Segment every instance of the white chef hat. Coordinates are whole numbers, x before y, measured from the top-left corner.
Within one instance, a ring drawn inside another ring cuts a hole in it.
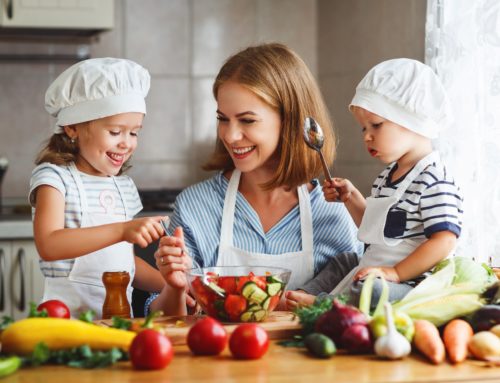
[[[428,138],[436,138],[439,132],[450,124],[452,119],[451,106],[445,90],[440,80],[430,67],[418,61],[404,58],[385,61],[372,68],[356,87],[356,92],[349,106],[350,111],[353,106],[358,106]]]
[[[63,126],[89,121],[123,113],[135,112],[146,113],[145,98],[150,88],[150,75],[146,69],[134,62],[126,59],[110,58],[97,58],[82,61],[70,67],[57,77],[47,90],[45,96],[45,108],[53,116],[57,118],[54,134],[63,133]]]

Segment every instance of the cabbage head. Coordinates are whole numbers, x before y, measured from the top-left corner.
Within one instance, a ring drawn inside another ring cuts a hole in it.
[[[443,268],[451,262],[455,262],[455,275],[452,284],[457,284],[469,282],[477,283],[487,285],[491,284],[497,281],[497,279],[490,267],[483,263],[483,264],[478,263],[467,257],[458,257],[458,256],[443,260],[436,265],[432,272],[435,273]]]

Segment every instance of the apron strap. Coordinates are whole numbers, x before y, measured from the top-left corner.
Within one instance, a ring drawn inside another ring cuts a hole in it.
[[[301,226],[302,248],[303,251],[308,251],[313,252],[313,230],[312,211],[310,199],[310,195],[306,184],[299,187],[298,186],[299,207]]]
[[[404,193],[410,185],[416,178],[426,167],[439,160],[439,153],[436,151],[432,151],[432,152],[417,162],[417,163],[407,175],[401,182],[396,190],[393,195],[395,197],[399,200]],[[391,172],[389,170],[377,189],[376,197],[378,196],[382,187],[385,183],[387,178]],[[396,165],[396,162],[391,169]]]
[[[88,212],[88,204],[86,195],[81,178],[81,177],[78,170],[75,165],[73,161],[69,166],[70,173],[71,173],[75,182],[78,192],[80,199],[80,206],[82,214],[82,217],[85,212]]]
[[[126,200],[124,193],[122,189],[117,181],[115,176],[112,176],[112,178],[118,191],[121,201],[122,201],[125,214],[125,219],[128,220],[133,217],[131,217],[129,216],[129,212]]]
[[[221,226],[220,247],[227,246],[233,246],[233,232],[235,209],[237,194],[241,173],[238,169],[234,169],[230,179],[228,185],[225,196]]]

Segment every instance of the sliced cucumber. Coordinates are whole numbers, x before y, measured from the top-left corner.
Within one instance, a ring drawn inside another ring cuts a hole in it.
[[[263,290],[259,287],[253,282],[247,282],[243,287],[242,291],[242,295],[249,301],[255,303],[261,304],[268,296],[264,290]]]
[[[269,283],[277,283],[284,284],[282,280],[278,277],[273,275],[266,277],[266,281]]]
[[[263,307],[258,304],[253,304],[248,307],[247,311],[253,312],[258,311],[262,309],[262,308]]]
[[[218,295],[222,297],[224,297],[226,293],[226,291],[215,283],[216,282],[209,282],[207,286]]]
[[[278,282],[274,282],[276,283],[269,283],[267,286],[267,292],[269,296],[273,296],[279,294],[282,288],[282,284]]]
[[[266,310],[268,310],[270,304],[271,298],[272,297],[269,297],[265,299],[262,305],[262,308]]]
[[[248,322],[252,321],[252,320],[254,313],[255,312],[247,311],[243,313],[242,313],[240,317],[240,320],[243,322]]]
[[[253,312],[255,321],[259,322],[265,319],[267,315],[267,311],[265,310],[259,310],[261,311]]]

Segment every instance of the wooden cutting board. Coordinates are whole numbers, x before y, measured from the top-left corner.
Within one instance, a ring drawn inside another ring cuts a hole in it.
[[[257,323],[267,331],[270,339],[285,339],[290,338],[301,332],[301,327],[298,319],[295,314],[285,311],[275,311],[270,313],[267,320]],[[158,326],[170,339],[173,345],[177,345],[186,344],[186,340],[187,334],[191,326],[205,316],[198,316],[192,315],[190,316],[169,316],[159,317],[154,320],[154,325]],[[241,323],[223,323],[223,324],[229,334]],[[111,326],[112,320],[100,320],[95,323],[102,325]],[[134,319],[134,321],[141,321],[144,319]]]

